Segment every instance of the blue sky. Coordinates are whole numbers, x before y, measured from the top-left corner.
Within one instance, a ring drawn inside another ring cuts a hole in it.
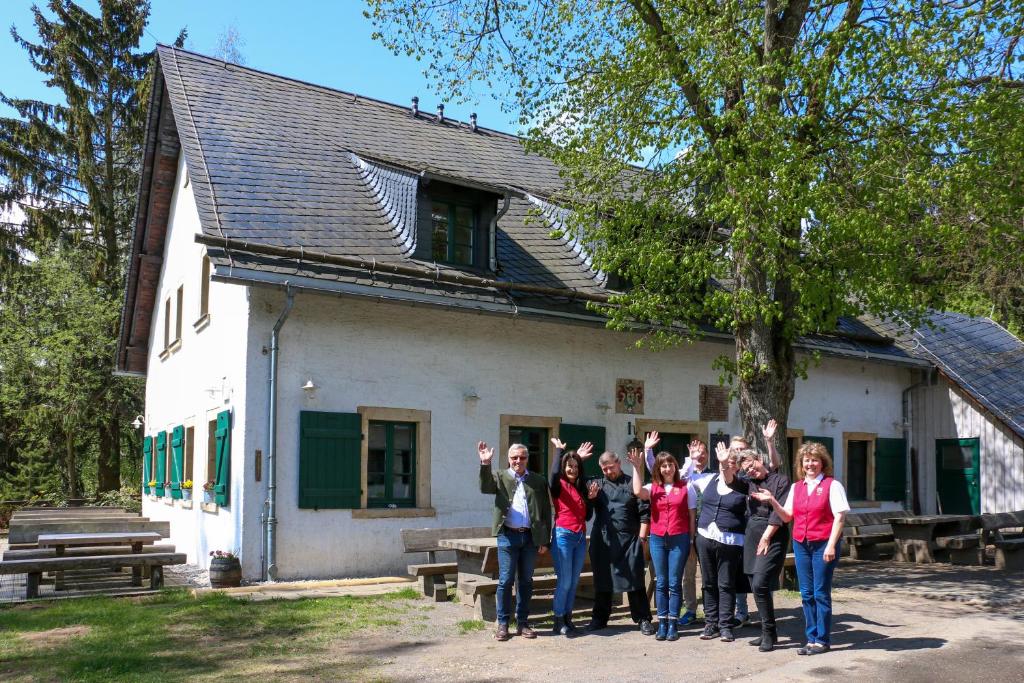
[[[455,104],[430,92],[423,74],[423,64],[404,56],[395,56],[371,39],[372,25],[361,15],[365,5],[359,0],[152,0],[152,12],[142,48],[148,50],[158,42],[172,44],[182,26],[189,28],[188,49],[207,54],[214,52],[219,36],[233,25],[244,42],[240,49],[250,67],[407,106],[413,95],[419,95],[421,110],[435,112],[437,103],[446,100],[446,116],[466,121],[471,111],[477,111],[481,126],[514,133],[513,117],[502,113],[496,102],[487,97],[470,104]],[[23,35],[36,39],[29,0],[0,0],[0,90],[11,97],[27,97],[55,101],[57,96],[46,89],[21,48],[14,43],[7,30],[13,23]],[[91,11],[96,11],[96,0],[78,0]],[[0,115],[9,117],[13,111],[3,106]]]

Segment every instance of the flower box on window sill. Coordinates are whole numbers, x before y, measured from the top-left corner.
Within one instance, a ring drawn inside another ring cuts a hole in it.
[[[187,499],[182,499],[178,501],[179,505],[182,509],[193,509],[193,502],[191,498]]]

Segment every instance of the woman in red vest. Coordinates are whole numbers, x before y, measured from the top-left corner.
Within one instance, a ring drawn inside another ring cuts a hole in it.
[[[806,442],[796,452],[804,474],[804,480],[793,484],[784,504],[780,504],[770,492],[764,489],[750,494],[760,501],[770,503],[783,522],[793,521],[792,538],[797,572],[804,613],[807,644],[796,652],[801,655],[819,654],[829,651],[832,612],[831,589],[833,573],[838,561],[841,537],[845,516],[850,509],[843,486],[832,478],[832,460],[825,446],[816,442]]]
[[[656,576],[656,604],[658,619],[657,640],[678,640],[678,622],[682,605],[682,576],[691,547],[691,531],[695,528],[696,496],[690,494],[687,482],[680,475],[677,459],[665,450],[656,456],[652,470],[652,483],[643,486],[644,456],[639,449],[632,449],[628,455],[635,472],[632,481],[634,495],[641,500],[650,500],[651,521],[649,545]]]
[[[584,480],[584,461],[592,455],[593,444],[589,442],[582,443],[577,450],[565,451],[566,444],[557,438],[551,438],[556,449],[552,464],[549,487],[554,508],[553,541],[551,548],[556,577],[556,584],[553,607],[554,621],[552,633],[570,637],[576,635],[578,630],[572,621],[573,606],[587,548],[586,535],[586,522],[592,512],[587,505],[587,490]]]

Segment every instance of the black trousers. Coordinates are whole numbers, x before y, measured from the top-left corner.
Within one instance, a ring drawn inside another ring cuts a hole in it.
[[[625,593],[629,604],[631,617],[635,624],[645,620],[652,621],[652,616],[648,597],[645,589],[639,589]],[[592,615],[592,619],[596,624],[606,625],[611,615],[613,591],[595,591],[594,604]]]
[[[698,558],[701,567],[705,617],[705,623],[719,628],[728,627],[735,607],[736,586],[742,571],[743,547],[728,545],[697,535]]]
[[[774,629],[776,625],[774,607],[773,592],[778,586],[778,579],[783,567],[789,542],[789,533],[785,526],[777,531],[768,547],[766,555],[758,556],[755,566],[755,571],[750,577],[751,588],[761,621],[763,629]]]

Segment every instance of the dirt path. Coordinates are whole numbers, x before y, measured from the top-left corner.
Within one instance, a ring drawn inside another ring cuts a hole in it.
[[[836,590],[834,651],[823,656],[797,657],[803,626],[798,599],[781,598],[780,629],[783,640],[778,651],[762,655],[745,642],[756,634],[755,628],[740,629],[737,642],[699,641],[697,627],[689,628],[677,643],[660,643],[639,634],[628,619],[619,618],[608,630],[569,641],[545,634],[532,642],[517,637],[504,644],[491,639],[491,629],[461,634],[452,625],[469,616],[469,609],[451,604],[436,605],[431,611],[431,632],[419,635],[400,628],[390,638],[361,639],[335,644],[349,654],[379,659],[381,663],[360,672],[366,677],[400,681],[556,681],[560,683],[613,681],[692,680],[705,682],[750,679],[778,681],[818,681],[832,679],[914,682],[949,680],[1021,681],[1024,677],[1024,618],[1018,609],[988,610],[964,604],[858,589]]]

